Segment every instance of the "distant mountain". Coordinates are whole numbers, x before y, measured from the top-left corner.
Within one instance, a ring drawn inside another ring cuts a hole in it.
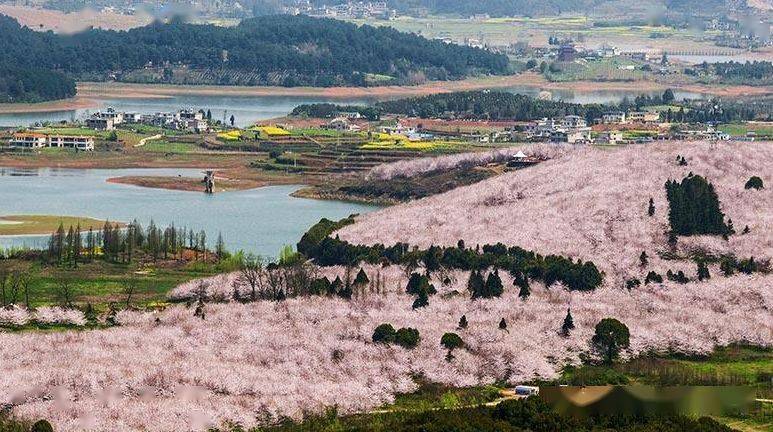
[[[449,44],[386,28],[356,25],[336,20],[284,15],[249,18],[234,27],[191,24],[176,20],[166,23],[157,22],[147,26],[125,31],[92,30],[72,35],[36,32],[5,16],[0,16],[0,66],[61,72],[72,78],[98,80],[114,78],[125,81],[164,82],[196,84],[297,85],[325,86],[344,85],[405,84],[427,80],[450,80],[463,78],[471,74],[502,74],[508,71],[508,58],[480,49]]]

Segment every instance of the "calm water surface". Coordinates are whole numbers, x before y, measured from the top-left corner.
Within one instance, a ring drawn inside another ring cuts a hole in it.
[[[287,114],[298,105],[311,103],[330,102],[342,104],[370,104],[374,101],[366,98],[332,99],[321,97],[250,96],[183,95],[166,98],[112,99],[100,99],[100,108],[112,107],[120,111],[132,111],[147,114],[159,112],[171,112],[184,108],[211,110],[214,119],[219,120],[229,119],[232,114],[235,118],[235,126],[246,127],[257,121],[283,116]],[[37,122],[71,121],[83,119],[98,109],[78,109],[72,110],[29,113],[14,113],[0,114],[0,126],[27,126]]]
[[[166,98],[114,99],[100,99],[100,108],[113,107],[120,111],[133,111],[143,113],[170,112],[185,108],[211,110],[214,119],[221,120],[229,119],[232,114],[235,118],[235,125],[242,127],[248,126],[257,121],[284,116],[300,104],[330,102],[340,104],[363,104],[367,105],[375,103],[375,99],[364,98],[332,99],[320,97],[250,96],[183,95]],[[29,113],[0,113],[0,126],[27,126],[40,122],[50,122],[83,120],[98,109],[79,109],[71,110]],[[642,93],[653,95],[661,92],[650,92],[607,90],[576,92],[569,90],[553,90],[551,99],[577,103],[618,103],[626,97],[632,99]],[[541,92],[539,88],[527,86],[516,86],[502,90],[535,96]],[[699,93],[675,91],[675,95],[679,101],[683,98],[698,99],[707,97]]]
[[[227,247],[231,250],[241,249],[266,256],[276,256],[283,245],[296,243],[307,229],[323,217],[339,219],[354,213],[365,213],[379,208],[374,206],[340,202],[303,199],[288,196],[299,186],[279,186],[207,195],[201,193],[153,189],[107,183],[106,178],[130,175],[199,176],[201,171],[193,169],[125,169],[103,170],[41,169],[28,170],[0,168],[0,215],[39,214],[86,216],[102,219],[129,221],[136,218],[146,227],[151,219],[164,228],[169,223],[207,232],[209,245],[214,245],[218,232],[222,232]],[[47,236],[0,236],[0,247],[18,246],[41,247],[46,245]]]

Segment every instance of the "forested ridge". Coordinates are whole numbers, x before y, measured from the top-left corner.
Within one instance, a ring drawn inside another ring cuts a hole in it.
[[[449,117],[500,120],[531,120],[544,117],[558,117],[566,115],[594,116],[609,108],[602,105],[594,104],[583,105],[558,101],[543,100],[530,97],[526,95],[510,93],[502,91],[466,91],[400,99],[393,101],[380,102],[375,105],[384,112],[414,116],[424,118]]]
[[[112,31],[96,29],[73,35],[58,35],[51,32],[41,33],[21,26],[12,18],[0,15],[0,48],[4,53],[2,65],[62,72],[75,79],[105,79],[110,76],[130,81],[129,72],[145,69],[163,68],[157,82],[171,82],[174,70],[181,67],[222,75],[235,72],[248,73],[250,81],[217,83],[259,85],[263,84],[328,86],[341,85],[364,85],[376,82],[402,84],[425,80],[441,80],[458,79],[474,73],[501,74],[508,70],[508,61],[505,56],[474,48],[448,44],[388,28],[361,26],[330,19],[320,19],[303,16],[275,15],[248,19],[233,27],[191,24],[176,20],[165,23],[158,22],[128,31]],[[49,98],[57,97],[54,91]]]

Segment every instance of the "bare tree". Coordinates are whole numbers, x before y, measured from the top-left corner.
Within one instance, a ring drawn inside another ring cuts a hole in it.
[[[58,302],[62,307],[67,308],[73,307],[72,305],[74,294],[74,289],[71,281],[68,277],[64,276],[59,276],[56,280],[55,292],[55,296]]]
[[[10,276],[10,271],[6,265],[0,263],[0,290],[2,302],[2,306],[8,305],[7,297],[6,288],[9,282]]]
[[[130,308],[131,302],[133,296],[136,291],[138,283],[137,284],[137,279],[133,274],[124,284],[122,291],[123,294],[126,295],[126,308]]]
[[[263,261],[260,257],[250,254],[243,257],[239,265],[239,277],[235,280],[234,284],[240,286],[245,285],[250,287],[250,301],[256,301],[261,295],[265,288],[265,278]]]

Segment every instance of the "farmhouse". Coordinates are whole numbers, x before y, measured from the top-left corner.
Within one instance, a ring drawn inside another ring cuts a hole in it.
[[[617,111],[613,112],[608,112],[603,114],[601,118],[601,124],[622,124],[626,123],[626,113],[621,111]]]
[[[559,130],[552,133],[550,139],[553,142],[564,142],[572,144],[590,143],[592,141],[590,128],[579,128],[575,129]]]
[[[124,113],[116,111],[113,107],[108,107],[106,111],[100,111],[95,113],[92,117],[98,119],[112,120],[113,125],[117,125],[124,122]]]
[[[619,143],[623,141],[623,133],[619,131],[607,131],[605,132],[601,132],[595,141],[598,144],[614,145]]]
[[[97,130],[115,130],[115,125],[113,120],[109,118],[104,118],[97,116],[86,119],[86,127]]]
[[[641,123],[654,123],[660,121],[660,115],[658,112],[646,111],[638,111],[634,112],[628,112],[628,119],[630,122]]]
[[[14,133],[8,145],[12,148],[42,148],[48,146],[48,140],[46,135],[38,133],[32,133],[22,132],[22,133]]]
[[[348,119],[341,117],[337,117],[329,122],[325,127],[328,129],[339,131],[358,131],[361,129],[358,125],[351,123]]]

